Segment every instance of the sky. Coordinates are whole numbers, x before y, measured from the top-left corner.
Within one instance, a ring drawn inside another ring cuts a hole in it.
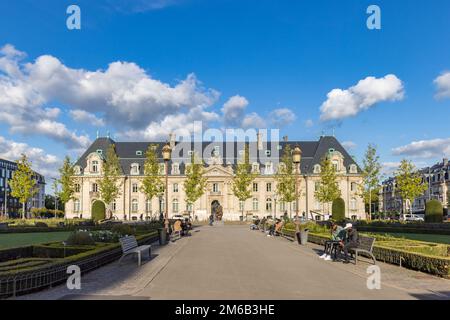
[[[170,132],[191,133],[193,121],[202,121],[204,128],[277,128],[291,140],[316,140],[323,134],[336,136],[360,164],[369,143],[377,145],[386,175],[393,171],[402,158],[410,159],[419,167],[435,163],[450,155],[450,6],[449,0],[341,1],[233,0],[95,0],[15,0],[0,0],[0,157],[15,160],[24,152],[32,160],[34,168],[49,178],[57,176],[57,170],[66,154],[76,159],[97,136],[111,135],[117,141],[165,141]],[[374,4],[381,9],[381,30],[367,28],[368,7]],[[67,8],[75,3],[81,10],[81,29],[69,30]]]

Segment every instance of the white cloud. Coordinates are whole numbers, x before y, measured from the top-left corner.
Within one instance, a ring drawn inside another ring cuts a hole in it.
[[[291,110],[287,108],[280,108],[273,110],[269,115],[270,120],[271,118],[271,123],[276,126],[281,127],[291,124],[296,120],[296,116],[294,112]]]
[[[99,127],[103,127],[105,124],[103,119],[97,117],[96,115],[83,110],[75,109],[77,110],[71,110],[70,113],[72,119],[78,122],[91,124],[92,126]]]
[[[306,128],[310,128],[314,126],[314,124],[313,120],[309,119],[305,121],[305,126]]]
[[[223,114],[225,125],[237,126],[241,123],[245,113],[245,110],[249,103],[246,98],[239,95],[235,95],[228,100],[223,106],[221,110]]]
[[[357,144],[352,141],[344,141],[343,143],[342,141],[342,145],[345,149],[349,150],[354,149],[357,147]]]
[[[437,91],[436,96],[436,98],[450,98],[450,72],[445,72],[434,80],[434,82],[436,86]]]
[[[60,166],[61,162],[56,156],[46,153],[43,149],[31,147],[25,143],[21,143],[6,139],[0,135],[0,157],[11,161],[15,161],[19,159],[23,153],[26,155],[32,163],[32,168],[39,173],[47,177],[56,177],[58,174],[58,167]]]
[[[245,116],[242,122],[242,128],[246,129],[253,128],[257,129],[266,127],[266,123],[257,113],[253,112]]]
[[[395,101],[403,99],[404,91],[402,81],[392,74],[389,74],[382,78],[368,77],[359,81],[357,85],[351,87],[345,90],[341,89],[334,89],[327,94],[327,99],[322,105],[320,109],[321,113],[320,119],[323,121],[336,120],[340,120],[347,117],[351,117],[356,115],[360,112],[366,110],[383,101]]]
[[[416,158],[433,158],[450,155],[450,138],[446,138],[444,139],[434,139],[428,140],[414,141],[407,145],[398,147],[393,149],[392,151],[394,155],[403,156],[408,156]]]

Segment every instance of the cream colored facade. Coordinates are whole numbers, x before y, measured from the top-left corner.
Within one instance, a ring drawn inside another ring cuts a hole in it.
[[[233,169],[231,165],[214,164],[214,160],[209,166],[205,167],[205,173],[208,183],[204,195],[193,205],[191,217],[206,221],[211,213],[213,201],[217,201],[223,208],[223,220],[240,220],[243,204],[245,219],[254,216],[262,217],[267,216],[280,217],[286,210],[290,216],[294,216],[296,212],[295,203],[285,204],[277,200],[277,183],[275,177],[276,168],[270,172],[259,168],[259,164],[255,163],[254,170],[260,173],[254,181],[252,197],[241,204],[232,191]],[[148,202],[144,194],[140,191],[143,178],[141,167],[133,168],[137,164],[132,163],[129,168],[124,168],[125,173],[120,180],[121,193],[112,206],[112,213],[115,218],[122,220],[136,220],[154,218],[158,218],[161,212],[165,211],[164,199],[155,198]],[[87,155],[84,168],[76,166],[77,174],[76,179],[77,183],[75,199],[66,203],[66,213],[69,218],[81,217],[91,219],[93,203],[101,200],[98,191],[97,181],[101,177],[103,156],[97,152],[92,152]],[[346,204],[346,214],[348,218],[359,219],[364,218],[364,203],[357,193],[357,186],[361,181],[361,175],[356,164],[345,166],[343,153],[330,149],[333,163],[338,171],[341,194]],[[300,171],[298,181],[300,198],[298,214],[314,218],[327,219],[326,215],[331,209],[331,204],[323,204],[318,202],[314,196],[316,185],[320,180],[320,166],[317,162],[310,173]],[[178,163],[171,163],[171,173],[168,180],[169,216],[189,214],[189,209],[186,204],[183,184],[186,177],[173,168]]]

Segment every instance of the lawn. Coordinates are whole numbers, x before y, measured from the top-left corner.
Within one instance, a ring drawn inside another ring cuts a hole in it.
[[[43,243],[63,241],[66,240],[71,232],[45,232],[41,233],[10,233],[0,234],[0,249],[3,249],[17,247]]]
[[[381,233],[369,232],[375,234],[386,235],[398,238],[402,238],[421,241],[438,243],[449,244],[450,244],[450,236],[448,235],[423,234],[405,233],[389,233],[379,232]]]

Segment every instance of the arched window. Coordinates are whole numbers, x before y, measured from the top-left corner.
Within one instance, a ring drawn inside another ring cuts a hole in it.
[[[138,211],[138,201],[137,199],[133,199],[132,202],[132,211],[133,213],[137,213]]]
[[[139,164],[135,163],[134,162],[131,166],[131,172],[130,170],[131,175],[139,175],[140,171],[140,167]]]
[[[174,213],[178,213],[179,209],[179,206],[178,199],[173,199],[172,205],[173,209],[172,207]]]
[[[258,211],[258,200],[257,198],[253,198],[253,211]]]
[[[317,165],[314,165],[314,172],[315,174],[319,174],[321,171],[321,166],[319,164],[315,164]]]
[[[267,198],[266,201],[266,211],[268,212],[272,212],[272,200],[271,198]]]
[[[80,202],[80,200],[79,199],[75,199],[74,202],[74,212],[77,213],[81,211]]]
[[[152,204],[150,199],[147,199],[146,202],[146,213],[150,213],[152,210]]]
[[[177,182],[176,184],[175,182],[173,185],[173,192],[176,193],[179,191],[178,186]]]
[[[333,168],[337,173],[339,170],[339,162],[337,160],[333,160],[332,162]]]

